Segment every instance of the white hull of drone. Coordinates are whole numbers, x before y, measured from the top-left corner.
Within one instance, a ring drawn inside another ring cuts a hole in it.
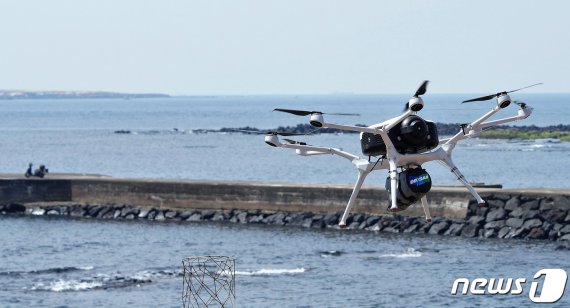
[[[394,212],[405,210],[409,205],[420,201],[424,211],[426,220],[432,222],[426,195],[431,187],[431,179],[425,170],[421,169],[421,165],[427,162],[436,161],[442,162],[468,190],[478,202],[479,206],[485,206],[485,202],[463,175],[454,163],[452,158],[453,150],[459,141],[469,138],[477,137],[483,130],[507,123],[524,119],[531,115],[533,108],[523,103],[514,102],[519,105],[518,115],[491,121],[486,121],[492,116],[510,104],[511,100],[508,93],[520,90],[507,91],[470,100],[463,102],[480,101],[496,98],[498,103],[488,112],[470,124],[462,124],[458,132],[450,138],[440,140],[431,147],[409,147],[395,146],[394,142],[400,144],[401,136],[395,137],[393,130],[397,129],[399,134],[405,135],[400,132],[403,120],[409,119],[406,134],[418,143],[429,142],[430,134],[424,131],[430,128],[425,123],[435,125],[414,115],[423,108],[424,103],[420,96],[426,93],[428,81],[424,81],[416,93],[408,102],[404,111],[401,115],[380,123],[365,127],[329,123],[324,119],[324,112],[281,109],[274,110],[302,116],[310,116],[310,124],[318,128],[330,128],[348,131],[359,132],[363,146],[372,137],[381,136],[381,154],[373,155],[368,154],[368,159],[347,152],[337,148],[315,146],[287,139],[285,143],[280,141],[279,135],[289,136],[298,134],[275,132],[265,132],[265,142],[271,146],[292,149],[299,155],[304,156],[331,154],[339,156],[349,160],[356,168],[358,172],[357,180],[345,210],[339,222],[341,228],[346,227],[346,221],[365,179],[370,172],[377,170],[384,169],[388,170],[388,177],[386,187],[389,194],[389,211]],[[376,161],[371,161],[369,156],[379,156]],[[414,134],[422,140],[412,138]],[[434,137],[437,141],[437,130]]]

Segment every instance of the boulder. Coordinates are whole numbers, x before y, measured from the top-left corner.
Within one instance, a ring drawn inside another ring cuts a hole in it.
[[[478,235],[479,227],[478,225],[470,224],[465,224],[461,232],[461,236],[466,237],[475,237]]]
[[[467,223],[477,225],[481,225],[485,223],[485,218],[481,216],[472,216],[467,222]]]
[[[570,232],[570,224],[569,224],[567,225],[566,225],[563,227],[559,229],[559,232],[562,234],[569,234]]]
[[[503,238],[510,232],[511,228],[511,227],[506,226],[502,228],[501,228],[498,233],[497,236],[499,238]]]
[[[182,220],[186,220],[193,214],[195,213],[192,211],[184,211],[179,214],[179,218]],[[140,213],[139,216],[140,218]],[[142,214],[142,211],[141,212]]]
[[[486,201],[489,208],[502,208],[505,206],[505,202],[501,200],[497,199],[490,199],[486,200]]]
[[[500,208],[491,211],[487,214],[486,219],[487,222],[504,219],[507,215],[506,211],[504,209]]]
[[[201,213],[197,212],[198,213],[195,213],[190,216],[186,219],[186,221],[193,222],[201,221],[202,220],[202,216]]]
[[[531,229],[527,236],[527,238],[532,239],[543,239],[547,237],[547,235],[543,229],[538,227]]]
[[[156,221],[163,221],[165,220],[164,211],[160,210],[158,210],[156,215],[154,219]]]
[[[539,208],[539,204],[538,200],[535,199],[535,200],[528,201],[520,205],[522,206],[520,206],[523,210],[527,211],[532,210],[538,210]]]
[[[535,218],[539,217],[539,211],[537,210],[527,210],[523,212],[522,219],[526,220]]]
[[[5,204],[3,211],[7,213],[24,213],[26,209],[26,208],[23,204],[15,203],[10,203],[6,205]]]
[[[518,228],[522,226],[524,222],[524,220],[519,218],[510,218],[506,220],[506,225],[513,228]]]
[[[209,220],[215,215],[216,211],[212,210],[203,210],[201,214],[203,220]]]
[[[483,235],[483,237],[488,238],[495,238],[497,235],[497,231],[496,233],[495,229],[486,229]]]
[[[555,223],[559,223],[564,222],[565,219],[567,214],[567,210],[561,209],[551,209],[553,210],[543,212],[540,217],[544,218],[544,220]]]
[[[524,210],[521,208],[517,208],[512,211],[511,211],[509,215],[512,217],[519,218],[523,216],[524,214]]]
[[[505,226],[505,220],[495,220],[497,221],[492,221],[487,223],[484,225],[484,229],[499,229]],[[486,235],[485,237],[487,237]]]
[[[32,215],[36,215],[40,216],[45,214],[46,210],[40,207],[35,207],[31,210],[30,214]]]
[[[458,236],[460,235],[464,225],[463,223],[454,223],[449,226],[449,228],[445,231],[444,235],[449,235]]]
[[[524,222],[522,228],[526,229],[530,229],[542,226],[543,222],[539,219],[531,219]]]
[[[512,211],[519,207],[520,205],[520,201],[519,197],[515,197],[510,199],[505,203],[505,205],[504,209],[507,210]]]

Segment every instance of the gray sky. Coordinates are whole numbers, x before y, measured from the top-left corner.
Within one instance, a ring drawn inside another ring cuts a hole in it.
[[[155,92],[196,95],[257,94],[412,93],[425,78],[431,80],[430,93],[477,93],[516,88],[542,81],[545,85],[528,92],[570,92],[570,17],[570,1],[404,1],[258,0],[198,1],[86,0],[16,1],[0,0],[0,89],[53,90],[104,90],[126,92]]]

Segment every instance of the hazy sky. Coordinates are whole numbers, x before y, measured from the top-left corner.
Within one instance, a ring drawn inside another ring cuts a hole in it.
[[[127,92],[156,92],[197,95],[252,94],[317,94],[341,92],[366,93],[412,93],[424,78],[431,80],[430,92],[449,93],[465,92],[478,93],[515,88],[538,82],[546,83],[528,92],[570,92],[570,1],[372,1],[258,0],[198,1],[86,0],[52,1],[0,0],[0,89],[53,90],[103,90]]]

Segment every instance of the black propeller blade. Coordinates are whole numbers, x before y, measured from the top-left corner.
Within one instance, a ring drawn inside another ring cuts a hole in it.
[[[307,145],[307,143],[293,140],[285,138],[282,140],[284,140],[291,144],[306,145]]]
[[[424,95],[427,91],[427,87],[429,83],[429,80],[424,80],[422,84],[420,86],[416,91],[413,97],[419,97],[420,95]],[[409,102],[406,102],[402,112],[406,112],[409,108]]]
[[[277,108],[272,111],[276,111],[288,113],[299,116],[304,116],[312,114],[325,114],[332,115],[351,116],[360,116],[360,114],[348,113],[328,113],[317,111],[311,111],[299,110],[287,109]]]
[[[268,135],[291,136],[312,135],[309,133],[296,133],[288,132],[270,131],[266,131],[246,130],[242,130],[236,129],[235,132],[240,132],[249,134]]]
[[[428,79],[427,81],[426,79],[417,90],[414,95],[414,97],[418,97],[425,94],[427,90],[427,86],[429,83]]]
[[[539,85],[541,85],[544,83],[538,83],[531,85],[527,86],[517,89],[509,91],[504,91],[489,95],[476,98],[463,101],[462,103],[472,102],[479,101],[486,101],[492,99],[501,95],[510,93],[515,92],[521,90]]]

